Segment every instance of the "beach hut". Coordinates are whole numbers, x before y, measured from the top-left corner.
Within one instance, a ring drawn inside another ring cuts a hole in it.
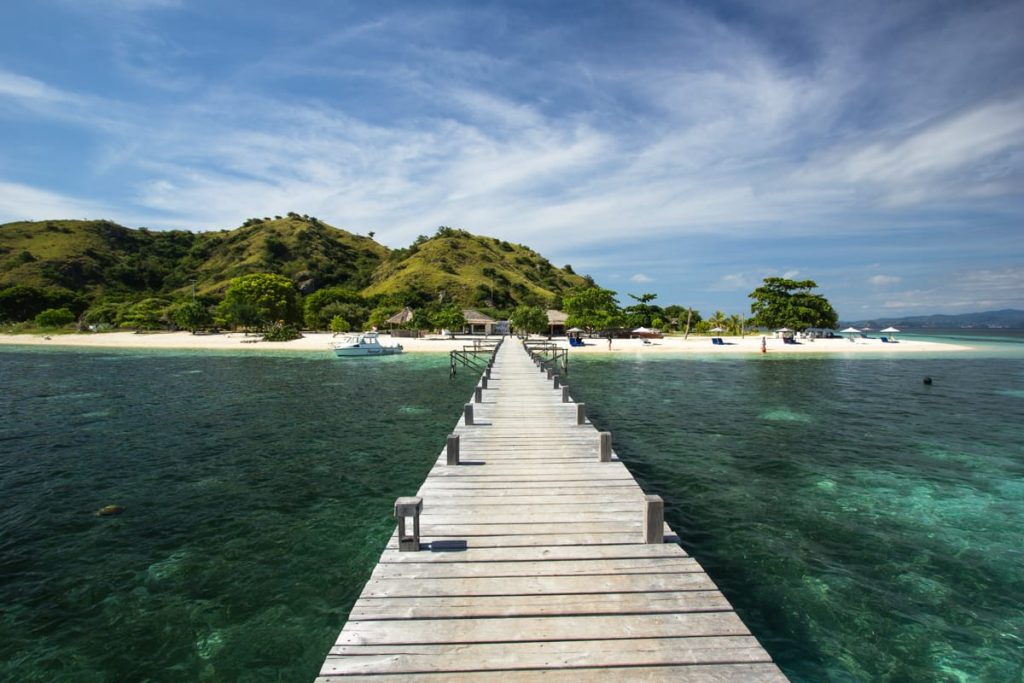
[[[463,313],[466,323],[466,332],[471,335],[479,334],[488,335],[493,334],[497,321],[489,316],[472,309],[464,309]]]
[[[559,336],[563,335],[567,332],[566,327],[568,315],[562,311],[551,309],[546,311],[548,321],[549,331],[549,336]]]
[[[407,306],[397,313],[388,318],[385,322],[388,325],[392,328],[406,326],[412,321],[414,314],[413,310]]]

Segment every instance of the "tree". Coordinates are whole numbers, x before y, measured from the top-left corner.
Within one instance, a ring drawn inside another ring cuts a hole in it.
[[[199,330],[212,324],[212,317],[205,305],[196,301],[187,301],[179,304],[172,308],[170,316],[172,321],[180,328],[187,329],[193,334]]]
[[[627,294],[630,298],[637,302],[637,303],[624,309],[630,326],[636,326],[651,327],[654,316],[660,316],[662,311],[661,307],[649,305],[658,296],[653,293],[645,293],[641,295]]]
[[[167,300],[159,298],[148,298],[135,303],[125,310],[118,322],[121,327],[133,328],[137,330],[153,330],[161,328],[166,324],[167,318],[166,314],[169,304]]]
[[[765,278],[763,285],[748,295],[755,301],[751,304],[752,321],[755,325],[771,328],[789,327],[799,331],[810,327],[833,328],[838,324],[838,315],[826,298],[810,291],[818,286],[813,280],[796,281],[782,278]]]
[[[34,321],[37,326],[47,328],[54,328],[63,327],[75,321],[75,315],[69,309],[65,308],[54,309],[50,308],[43,311],[36,315]]]
[[[594,286],[578,290],[564,298],[564,310],[568,314],[567,323],[570,327],[578,327],[583,328],[590,332],[617,326],[623,321],[614,292]]]
[[[335,315],[330,322],[330,330],[336,334],[350,331],[351,327],[350,323],[340,315]]]
[[[233,324],[265,330],[276,322],[283,321],[287,323],[297,321],[299,309],[295,287],[289,279],[279,275],[262,273],[243,276],[231,280],[220,309],[226,318]]]
[[[510,322],[517,332],[522,331],[529,333],[539,333],[547,331],[548,327],[548,320],[546,312],[539,307],[523,305],[516,308],[510,318]]]
[[[361,328],[369,313],[366,299],[357,292],[341,287],[330,287],[318,291],[306,297],[303,305],[305,326],[310,329],[327,329],[334,315],[343,315],[354,328]],[[335,304],[343,304],[351,307],[343,309]]]
[[[450,304],[438,310],[431,317],[431,321],[435,327],[449,330],[454,338],[455,330],[460,330],[465,327],[466,323],[465,317],[461,308],[455,304]]]

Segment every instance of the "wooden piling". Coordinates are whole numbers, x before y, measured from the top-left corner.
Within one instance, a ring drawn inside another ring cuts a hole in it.
[[[456,434],[452,434],[447,437],[446,450],[446,464],[449,466],[456,466],[460,464],[460,435]]]
[[[664,523],[664,506],[663,499],[657,495],[646,495],[644,505],[644,524],[643,528],[644,542],[648,544],[660,544],[664,542],[664,535],[663,531]]]

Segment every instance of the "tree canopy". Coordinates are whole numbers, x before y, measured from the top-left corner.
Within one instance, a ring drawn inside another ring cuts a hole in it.
[[[276,274],[259,273],[235,278],[231,280],[220,309],[231,323],[247,327],[255,327],[264,331],[278,321],[291,322],[296,320],[298,315],[297,292],[291,281],[287,278]]]
[[[801,330],[813,327],[834,328],[838,322],[838,315],[824,296],[810,292],[818,286],[813,280],[796,281],[788,279],[772,277],[764,279],[763,284],[748,295],[755,301],[751,304],[752,322],[756,325],[773,329],[784,327]]]
[[[591,332],[600,329],[605,329],[619,326],[622,322],[622,317],[614,291],[603,289],[595,286],[578,290],[564,298],[564,309],[568,316],[567,323],[570,327],[579,327]]]
[[[548,320],[546,312],[541,307],[531,306],[518,306],[512,314],[510,321],[517,332],[539,333],[547,331],[548,327]]]

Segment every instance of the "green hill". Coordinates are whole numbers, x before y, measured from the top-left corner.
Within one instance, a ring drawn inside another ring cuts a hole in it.
[[[210,232],[160,231],[127,228],[108,221],[57,220],[0,224],[0,294],[18,285],[47,291],[52,306],[68,305],[77,312],[100,303],[131,302],[155,296],[168,301],[190,297],[194,283],[197,294],[210,304],[220,299],[232,278],[251,273],[275,273],[289,278],[304,295],[333,286],[361,293],[369,302],[384,299],[414,306],[437,300],[505,312],[522,303],[544,306],[555,304],[564,293],[589,281],[566,268],[558,268],[528,247],[443,227],[432,237],[422,237],[406,249],[391,250],[369,238],[330,226],[315,218],[291,213],[284,217],[249,219],[240,228]],[[8,312],[7,319],[22,319]]]
[[[423,299],[454,301],[465,305],[497,309],[507,309],[519,304],[550,305],[564,293],[586,283],[586,279],[568,270],[554,267],[547,259],[525,246],[442,227],[433,238],[421,238],[409,248],[393,251],[374,273],[373,281],[363,292],[368,296],[417,291]]]

